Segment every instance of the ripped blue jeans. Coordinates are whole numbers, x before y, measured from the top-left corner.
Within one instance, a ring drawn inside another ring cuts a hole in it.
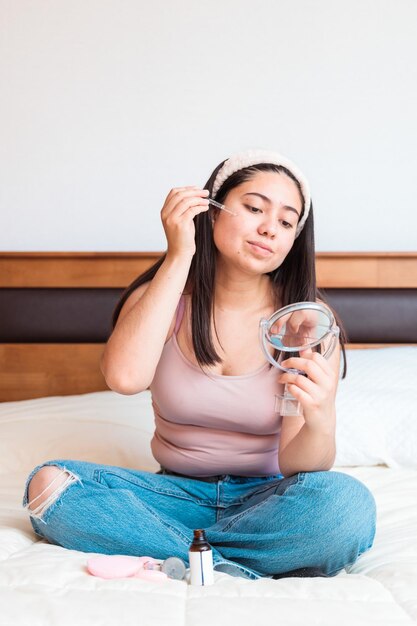
[[[225,475],[203,479],[193,479],[162,470],[160,474],[78,461],[56,460],[37,466],[28,478],[23,503],[27,509],[35,532],[52,543],[71,549],[102,554],[145,555],[160,559],[177,556],[188,563],[188,550],[195,528],[205,528],[207,538],[213,549],[214,568],[230,574],[254,579],[304,568],[317,568],[326,575],[333,576],[345,567],[354,563],[360,555],[372,546],[375,532],[376,510],[373,496],[361,482],[343,473],[329,471],[301,473],[285,478],[279,475],[255,478]],[[67,472],[66,481],[40,506],[28,502],[28,485],[35,472],[45,465],[54,465]]]

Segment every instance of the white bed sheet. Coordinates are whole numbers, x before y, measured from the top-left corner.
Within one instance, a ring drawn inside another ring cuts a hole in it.
[[[104,580],[90,576],[86,572],[87,554],[47,544],[34,534],[21,502],[25,479],[36,464],[51,458],[74,458],[151,470],[157,467],[148,450],[153,424],[149,393],[124,398],[110,391],[63,398],[49,398],[0,404],[0,626],[65,626],[94,624],[98,626],[147,624],[177,626],[201,626],[229,624],[231,619],[240,626],[274,620],[274,624],[335,626],[409,625],[417,623],[417,470],[380,467],[334,468],[359,478],[370,488],[377,501],[378,519],[374,547],[349,569],[332,578],[288,579],[251,581],[216,572],[214,586],[206,588],[191,587],[183,581],[170,581],[160,584],[134,579]]]

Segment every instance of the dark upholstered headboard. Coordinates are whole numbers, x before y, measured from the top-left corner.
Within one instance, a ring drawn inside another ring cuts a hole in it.
[[[0,343],[96,343],[101,344],[106,342],[111,332],[111,323],[112,313],[123,290],[114,288],[2,288],[0,292]],[[417,289],[378,289],[372,288],[356,289],[330,288],[323,291],[330,306],[338,313],[344,324],[350,343],[417,343]]]
[[[98,365],[103,346],[111,331],[112,312],[125,286],[155,261],[162,253],[119,253],[0,253],[0,401],[61,394],[82,393],[106,388]],[[403,344],[417,344],[417,253],[318,253],[317,258],[318,283],[331,307],[338,313],[344,324],[351,347],[360,346]]]

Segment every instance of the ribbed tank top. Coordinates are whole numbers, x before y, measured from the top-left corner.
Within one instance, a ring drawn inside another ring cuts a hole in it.
[[[182,297],[178,309],[175,329],[171,337],[165,344],[150,388],[155,419],[155,430],[151,445],[152,453],[161,466],[178,473],[199,477],[227,474],[246,476],[265,476],[279,473],[278,448],[282,417],[275,410],[276,395],[283,393],[283,385],[277,382],[278,371],[267,363],[255,371],[244,375],[232,376],[205,373],[185,357],[176,341],[184,310],[184,301]]]

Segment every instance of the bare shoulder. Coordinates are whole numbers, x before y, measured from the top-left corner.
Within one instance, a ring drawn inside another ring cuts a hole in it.
[[[316,298],[316,303],[327,309],[332,315],[336,322],[336,316],[335,312],[332,308],[329,303],[319,298]]]
[[[325,301],[319,298],[316,298],[316,303],[317,303],[325,307],[331,311],[333,314],[333,311],[330,305]]]

